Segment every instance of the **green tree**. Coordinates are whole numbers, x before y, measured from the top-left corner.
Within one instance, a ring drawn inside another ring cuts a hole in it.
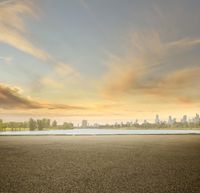
[[[57,128],[57,121],[55,119],[52,123],[52,128]]]
[[[15,122],[8,122],[8,128],[11,128],[12,131],[16,130],[16,126]]]
[[[73,128],[73,124],[72,123],[64,122],[62,126],[62,129],[72,129]]]
[[[32,130],[36,130],[37,128],[37,123],[34,119],[30,118],[29,121],[29,129]]]
[[[51,124],[50,126],[50,119],[43,118],[42,120],[43,126],[43,127],[47,129],[50,128]]]
[[[7,123],[2,123],[2,130],[5,131],[8,126],[7,127]]]
[[[2,132],[3,128],[3,121],[4,120],[0,119],[0,129]]]
[[[37,126],[38,130],[43,130],[45,126],[45,124],[43,120],[39,120],[38,118],[37,122]]]

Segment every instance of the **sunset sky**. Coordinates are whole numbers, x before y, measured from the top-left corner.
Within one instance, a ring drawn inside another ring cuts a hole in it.
[[[8,120],[25,120],[31,117],[48,117],[53,119],[77,122],[85,118],[93,122],[106,122],[120,120],[146,119],[152,121],[157,113],[164,119],[171,115],[178,118],[186,114],[190,117],[200,112],[200,0],[194,0],[57,0],[0,0],[0,118]]]

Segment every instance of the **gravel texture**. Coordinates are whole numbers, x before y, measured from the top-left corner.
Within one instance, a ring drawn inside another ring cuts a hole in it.
[[[200,135],[147,135],[143,136],[131,135],[129,136],[25,136],[12,136],[0,137],[0,193],[97,193],[194,193],[200,193]]]

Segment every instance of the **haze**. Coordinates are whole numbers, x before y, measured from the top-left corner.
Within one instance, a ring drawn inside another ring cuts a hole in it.
[[[20,120],[30,117],[51,117],[70,120],[86,119],[91,120],[125,120],[131,118],[142,118],[153,119],[156,113],[165,118],[169,115],[180,117],[184,114],[191,116],[200,111],[200,67],[199,63],[200,57],[200,31],[199,22],[200,14],[199,10],[200,1],[194,0],[142,0],[138,1],[122,0],[56,0],[31,1],[13,0],[0,0],[0,116],[5,119]]]

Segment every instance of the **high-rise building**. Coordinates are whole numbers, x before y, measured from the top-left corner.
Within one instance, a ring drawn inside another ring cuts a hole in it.
[[[173,124],[176,123],[176,118],[173,118]]]
[[[195,120],[195,122],[199,122],[200,120],[199,114],[196,113]]]
[[[134,123],[136,126],[138,123],[138,119],[136,119]]]
[[[82,120],[82,126],[83,128],[88,127],[88,121],[86,120]]]
[[[159,124],[160,122],[159,115],[156,115],[155,122],[155,124]]]
[[[119,127],[119,125],[116,121],[115,123],[115,127]]]
[[[147,124],[148,123],[147,120],[144,120],[143,124]]]
[[[181,120],[182,123],[187,123],[187,116],[185,114]]]
[[[173,124],[173,120],[171,116],[169,116],[168,120],[168,124],[171,125]]]
[[[98,128],[99,126],[98,122],[97,124],[96,122],[94,125],[94,128]]]

